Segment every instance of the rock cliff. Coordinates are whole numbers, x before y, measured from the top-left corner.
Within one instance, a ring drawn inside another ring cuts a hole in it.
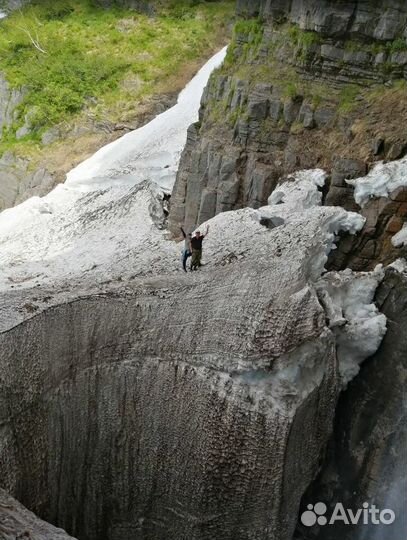
[[[280,178],[299,169],[321,167],[330,172],[331,184],[326,190],[326,204],[354,204],[351,190],[343,180],[365,175],[376,160],[401,158],[407,150],[407,135],[399,120],[407,120],[407,47],[406,34],[407,7],[403,1],[389,0],[384,5],[369,1],[333,2],[295,1],[289,2],[270,1],[238,2],[238,13],[240,17],[225,66],[213,76],[202,102],[200,122],[191,127],[173,195],[169,225],[175,233],[181,223],[190,229],[220,212],[247,206],[258,208],[264,203]]]
[[[406,529],[405,502],[407,495],[407,479],[405,475],[407,435],[407,413],[405,399],[405,388],[407,372],[406,335],[399,330],[407,324],[407,275],[388,268],[385,279],[377,292],[376,300],[382,312],[386,314],[388,322],[388,331],[377,353],[363,365],[359,374],[339,400],[333,440],[330,444],[322,474],[312,485],[304,497],[304,509],[309,502],[326,501],[332,511],[337,502],[343,503],[345,507],[355,510],[367,502],[382,508],[390,508],[396,513],[394,524],[378,526],[366,525],[350,526],[339,523],[334,527],[322,527],[307,532],[303,526],[295,538],[326,540],[369,538],[376,540],[391,540],[404,537]]]

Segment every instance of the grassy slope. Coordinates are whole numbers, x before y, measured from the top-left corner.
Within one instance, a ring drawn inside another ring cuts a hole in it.
[[[12,87],[28,87],[28,92],[20,108],[14,125],[3,133],[0,145],[0,152],[11,149],[20,154],[29,154],[39,149],[40,136],[53,125],[80,120],[81,114],[98,120],[125,121],[137,115],[137,108],[144,100],[160,91],[171,91],[175,76],[182,71],[186,64],[206,57],[220,39],[233,12],[234,0],[228,0],[204,3],[194,0],[170,0],[160,3],[155,16],[151,18],[123,8],[103,9],[95,6],[92,0],[38,0],[1,23],[0,44],[0,68]],[[28,113],[32,128],[31,133],[18,142],[15,136],[17,129],[23,125]],[[29,36],[35,40],[44,52],[36,50]]]

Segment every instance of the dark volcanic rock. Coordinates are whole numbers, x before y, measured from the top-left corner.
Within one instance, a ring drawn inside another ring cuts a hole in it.
[[[392,237],[400,231],[407,219],[407,188],[400,188],[391,194],[390,198],[371,199],[359,212],[367,219],[364,228],[357,236],[347,236],[339,242],[337,250],[331,253],[328,265],[329,269],[341,270],[348,267],[358,271],[372,270],[377,264],[389,264],[398,258],[407,256],[407,247],[395,247],[392,243]],[[341,187],[331,187],[328,194],[327,202],[343,206],[351,210],[359,210],[353,199],[353,189]]]
[[[320,501],[328,503],[331,511],[337,502],[341,502],[345,508],[356,510],[366,502],[374,504],[381,509],[391,509],[397,515],[393,525],[345,526],[337,525],[298,531],[298,538],[325,540],[351,540],[368,538],[374,540],[398,540],[406,537],[407,523],[405,512],[405,502],[407,498],[407,411],[405,397],[405,388],[407,380],[407,334],[400,330],[407,326],[407,277],[389,268],[384,281],[377,292],[376,302],[388,319],[388,331],[378,352],[363,365],[360,372],[340,399],[336,416],[335,435],[330,447],[327,461],[319,478],[304,497],[303,506]]]
[[[247,21],[238,26],[225,66],[213,75],[203,98],[199,124],[191,132],[182,158],[171,207],[169,225],[174,233],[182,223],[190,229],[219,212],[246,206],[258,207],[265,204],[278,178],[300,169],[322,167],[332,173],[332,189],[326,200],[326,204],[344,204],[351,208],[351,190],[344,184],[344,180],[366,172],[368,165],[382,158],[395,159],[403,155],[407,146],[406,130],[400,127],[407,119],[406,107],[394,113],[390,123],[388,116],[394,105],[379,97],[377,107],[366,97],[365,90],[380,84],[391,93],[392,80],[407,78],[407,56],[403,49],[407,27],[407,4],[401,0],[386,0],[384,5],[369,0],[340,2],[332,0],[254,1],[238,0],[237,12]],[[220,162],[228,162],[228,175],[222,176],[219,172]],[[398,103],[407,101],[405,91],[403,100],[394,97]]]

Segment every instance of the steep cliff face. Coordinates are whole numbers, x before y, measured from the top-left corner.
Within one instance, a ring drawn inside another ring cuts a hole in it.
[[[67,529],[82,540],[131,538],[146,539],[292,539],[299,500],[317,470],[319,455],[331,429],[338,384],[335,349],[325,325],[325,318],[315,294],[300,281],[283,284],[276,276],[285,276],[282,267],[271,274],[268,265],[260,265],[255,271],[250,261],[213,271],[195,280],[164,279],[143,282],[133,294],[90,298],[53,308],[1,335],[1,437],[0,477],[3,486],[42,517]],[[277,290],[286,290],[287,296],[275,302]],[[292,328],[292,339],[287,340],[287,328]],[[226,293],[233,279],[233,295]]]
[[[356,539],[391,540],[404,537],[406,529],[405,503],[407,495],[407,479],[405,473],[407,434],[405,388],[407,373],[407,342],[405,333],[400,331],[407,323],[407,275],[389,268],[385,278],[377,293],[376,300],[388,321],[388,331],[378,352],[363,365],[359,374],[339,400],[334,438],[331,442],[323,472],[306,493],[303,500],[303,508],[317,501],[324,501],[331,512],[338,502],[355,511],[367,502],[382,509],[387,508],[395,512],[396,520],[390,525],[348,525],[338,522],[335,527],[314,527],[311,531],[301,526],[296,538],[325,540]]]
[[[107,188],[93,183],[83,191],[52,194],[37,203],[47,231],[45,257],[38,242],[40,231],[33,203],[22,216],[20,207],[9,211],[10,231],[4,230],[0,290],[0,477],[2,487],[39,515],[83,540],[130,538],[150,540],[187,539],[292,540],[301,498],[319,469],[321,456],[331,433],[339,390],[357,372],[359,362],[376,349],[385,331],[385,319],[370,302],[381,275],[346,275],[345,286],[352,293],[352,281],[359,292],[357,307],[345,292],[347,329],[338,329],[334,311],[326,308],[332,295],[329,277],[319,278],[337,230],[357,231],[364,219],[340,208],[320,207],[323,171],[314,171],[280,187],[280,196],[260,211],[245,209],[214,217],[205,246],[207,261],[204,272],[179,273],[178,247],[164,238],[159,217],[160,197],[148,184]],[[16,248],[28,259],[15,263]],[[103,251],[98,251],[96,238],[103,239]],[[361,327],[359,309],[364,313]]]
[[[394,0],[379,6],[374,2],[295,1],[291,2],[237,2],[240,18],[225,66],[214,75],[203,99],[200,122],[191,127],[173,196],[170,223],[173,232],[182,223],[191,228],[220,212],[244,206],[260,207],[264,203],[280,178],[295,170],[320,166],[331,172],[331,184],[326,194],[326,204],[344,204],[352,200],[352,191],[343,179],[364,176],[377,159],[396,159],[403,156],[407,149],[407,135],[399,120],[407,118],[407,96],[406,83],[407,49],[406,32],[407,8],[404,2]]]

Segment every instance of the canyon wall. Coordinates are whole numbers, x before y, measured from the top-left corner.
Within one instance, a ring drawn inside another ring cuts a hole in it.
[[[299,169],[322,167],[330,173],[330,184],[326,191],[326,203],[355,208],[351,188],[345,184],[345,179],[365,175],[376,160],[401,158],[407,151],[407,138],[404,122],[407,118],[407,40],[407,8],[404,2],[396,0],[379,3],[370,1],[334,2],[294,1],[290,2],[272,1],[238,1],[239,19],[225,65],[213,75],[202,101],[200,122],[191,127],[173,195],[169,226],[175,234],[181,224],[191,229],[220,212],[247,206],[258,207],[264,204],[280,178]]]
[[[360,372],[340,398],[337,411],[334,434],[328,448],[325,464],[320,475],[311,485],[304,496],[302,510],[306,509],[307,504],[324,500],[331,513],[338,502],[355,511],[365,503],[374,504],[379,508],[392,510],[396,517],[394,523],[387,525],[349,525],[339,522],[334,526],[315,527],[308,531],[300,524],[295,538],[305,540],[392,540],[404,537],[407,526],[405,511],[405,502],[407,498],[406,456],[407,438],[407,416],[405,388],[407,373],[407,336],[399,330],[407,325],[407,273],[401,274],[390,268],[377,292],[376,301],[388,321],[387,333],[377,353],[363,365]]]

